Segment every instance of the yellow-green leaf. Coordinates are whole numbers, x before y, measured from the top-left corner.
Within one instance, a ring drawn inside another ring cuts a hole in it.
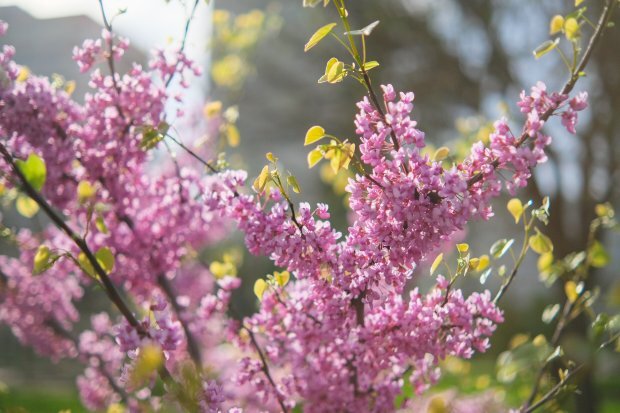
[[[604,267],[608,265],[610,261],[610,257],[608,253],[604,247],[603,244],[598,241],[595,241],[588,251],[588,256],[590,263],[593,267],[600,268]]]
[[[236,147],[239,145],[240,141],[240,134],[238,128],[233,124],[230,123],[226,125],[226,134],[228,145],[231,147]]]
[[[553,245],[551,239],[538,231],[535,235],[530,236],[528,243],[530,248],[538,254],[542,254],[549,253],[553,251]]]
[[[45,245],[40,245],[38,248],[36,253],[34,257],[33,266],[33,274],[37,275],[42,273],[48,268],[51,255],[50,249]]]
[[[331,66],[327,74],[327,82],[332,83],[337,83],[343,80],[344,76],[344,63],[339,61],[337,62]]]
[[[477,267],[476,266],[476,271],[483,271],[489,267],[490,263],[490,257],[486,254],[479,257],[479,261]]]
[[[569,18],[564,22],[564,29],[567,40],[574,41],[578,39],[580,35],[580,27],[578,21],[574,18]]]
[[[379,62],[375,61],[372,61],[364,63],[363,67],[365,71],[368,71],[379,66],[380,65]]]
[[[110,232],[109,231],[106,225],[102,216],[97,216],[97,217],[95,220],[95,225],[99,232],[100,232],[103,234],[107,234]]]
[[[443,259],[443,253],[440,253],[435,259],[432,264],[430,268],[430,275],[434,275],[433,274],[441,263]]]
[[[46,166],[44,160],[32,152],[28,157],[26,161],[18,160],[16,162],[17,167],[21,172],[28,183],[37,191],[41,190],[46,180]]]
[[[109,274],[113,270],[115,262],[115,258],[111,250],[107,247],[102,247],[95,253],[95,257],[102,268],[105,272]]]
[[[16,200],[16,210],[23,216],[27,218],[32,218],[39,211],[39,207],[37,203],[31,198],[25,195],[19,195]]]
[[[554,15],[550,22],[550,35],[553,35],[559,32],[563,29],[564,23],[564,17],[560,15]]]
[[[585,0],[575,0],[575,7],[577,7],[581,5]]]
[[[320,140],[325,137],[325,129],[320,126],[312,126],[307,132],[305,136],[304,146],[306,146],[314,143]]]
[[[269,169],[268,165],[265,165],[261,171],[261,172],[254,182],[253,186],[256,191],[261,193],[264,189],[269,177]]]
[[[522,203],[519,199],[515,198],[512,198],[507,204],[507,208],[515,220],[515,223],[518,223],[524,211],[524,208]]]
[[[83,252],[80,252],[77,258],[77,260],[82,270],[88,275],[92,277],[96,277],[96,274],[94,268],[91,263],[89,259],[87,257]]]
[[[77,191],[78,201],[81,203],[85,202],[95,196],[96,192],[96,188],[88,181],[84,180],[85,181],[80,181],[77,187]]]
[[[554,259],[554,255],[550,252],[546,252],[548,253],[541,254],[537,262],[537,267],[538,271],[542,273],[548,270],[553,263]]]
[[[289,282],[290,278],[290,273],[287,271],[284,271],[280,272],[274,272],[274,278],[278,284],[279,286],[284,287]]]
[[[287,177],[287,181],[288,185],[290,185],[294,192],[298,194],[301,192],[300,187],[295,176],[291,175]]]
[[[543,43],[534,50],[533,53],[536,59],[540,58],[541,57],[556,48],[559,43],[559,38],[554,39],[556,40],[548,40]]]
[[[304,51],[306,52],[318,44],[323,38],[329,34],[336,25],[336,23],[330,23],[318,29],[310,38],[304,47]]]
[[[564,286],[565,293],[568,299],[571,303],[574,303],[577,299],[578,298],[577,285],[575,282],[571,280],[572,281],[567,281]]]
[[[460,253],[467,253],[469,250],[469,245],[466,243],[461,243],[456,245],[457,249]]]
[[[323,157],[322,151],[319,149],[315,149],[308,153],[307,159],[309,167],[310,168],[311,168],[317,164]]]
[[[151,376],[164,364],[164,355],[162,349],[157,345],[152,343],[148,343],[141,346],[133,369],[131,372],[131,382],[133,386],[139,386],[145,381],[151,378]]]
[[[266,159],[273,163],[276,163],[278,159],[277,156],[276,158],[272,152],[268,152],[266,155]]]
[[[268,287],[268,285],[265,280],[261,279],[259,279],[255,282],[253,290],[258,299],[261,300],[264,294]]]
[[[450,151],[451,150],[447,147],[443,146],[436,150],[433,156],[433,160],[437,162],[442,161],[449,155]]]

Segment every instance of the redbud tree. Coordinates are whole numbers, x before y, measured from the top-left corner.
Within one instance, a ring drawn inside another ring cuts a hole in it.
[[[165,109],[169,101],[183,102],[183,93],[172,92],[171,85],[188,88],[190,77],[200,75],[202,69],[184,54],[185,41],[154,52],[146,68],[136,64],[126,73],[118,73],[116,66],[130,42],[116,35],[100,1],[105,27],[100,38],[86,40],[74,50],[73,59],[88,79],[90,90],[78,101],[64,84],[29,73],[12,59],[16,50],[5,44],[0,55],[0,186],[4,202],[26,217],[43,216],[45,225],[36,231],[2,224],[2,235],[19,252],[0,257],[0,319],[22,343],[54,361],[77,358],[85,368],[76,381],[83,405],[91,411],[288,412],[361,412],[420,411],[422,396],[440,379],[444,360],[468,359],[489,349],[497,325],[506,322],[501,301],[530,249],[540,256],[538,266],[547,283],[563,285],[566,303],[549,305],[542,317],[557,327],[552,337],[517,343],[514,347],[533,351],[534,370],[538,372],[529,396],[511,407],[523,413],[552,406],[583,367],[566,356],[558,341],[569,323],[583,312],[592,317],[595,344],[600,351],[618,344],[618,318],[597,312],[592,306],[597,294],[584,285],[591,268],[605,265],[609,258],[597,238],[599,230],[616,226],[611,205],[598,205],[587,249],[567,257],[554,257],[552,240],[543,233],[551,210],[547,198],[540,206],[514,198],[506,205],[516,224],[523,225],[523,246],[513,253],[514,240],[499,239],[487,254],[475,255],[467,243],[457,243],[454,261],[438,254],[471,220],[493,220],[492,201],[506,191],[512,194],[529,183],[533,168],[547,160],[546,150],[552,139],[544,130],[545,123],[557,121],[574,135],[579,113],[588,107],[588,92],[575,90],[600,39],[610,27],[618,1],[607,0],[592,22],[579,1],[568,14],[555,16],[550,23],[551,38],[534,51],[536,58],[557,51],[567,66],[568,79],[560,91],[550,91],[542,80],[514,99],[523,117],[517,122],[497,119],[487,140],[474,142],[465,156],[452,156],[447,146],[429,152],[423,129],[415,120],[414,93],[391,85],[375,86],[371,74],[382,66],[368,55],[366,46],[380,22],[353,28],[345,0],[304,0],[304,6],[324,6],[328,22],[308,38],[306,53],[331,38],[342,46],[342,55],[329,60],[318,83],[356,81],[361,85],[353,138],[343,139],[329,132],[329,125],[310,127],[305,137],[309,167],[325,161],[335,173],[346,171],[350,223],[343,233],[331,225],[328,204],[299,202],[301,187],[272,151],[267,153],[267,164],[255,180],[217,156],[215,145],[193,146],[193,136],[180,136],[175,125],[186,115],[183,108],[172,114]],[[270,258],[278,270],[252,284],[259,310],[243,318],[231,297],[247,277],[238,273],[231,257],[205,265],[197,258],[200,251],[217,246],[233,228],[242,231],[248,252]],[[234,147],[239,139],[232,114],[213,102],[205,107],[206,120],[195,129],[225,135]],[[492,275],[502,279],[500,290],[464,292],[458,284],[467,274],[477,274],[482,282]],[[106,297],[112,305],[95,314],[81,315],[75,307],[90,290]],[[482,401],[432,401],[435,411],[490,411]],[[414,269],[427,259],[434,282],[430,289],[408,288]],[[497,362],[504,377],[520,366],[517,351],[504,353]],[[512,269],[498,263],[505,254],[513,255]],[[88,328],[77,327],[80,318],[88,320]],[[171,146],[180,149],[180,156],[171,156]],[[157,152],[158,169],[149,168]],[[0,35],[10,29],[2,23]]]

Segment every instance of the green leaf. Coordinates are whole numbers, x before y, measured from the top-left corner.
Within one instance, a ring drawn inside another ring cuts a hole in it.
[[[556,40],[548,40],[543,43],[534,50],[533,53],[536,59],[537,59],[543,56],[551,51],[556,48],[559,43],[559,38],[554,39]]]
[[[97,216],[95,220],[95,226],[99,232],[100,232],[103,234],[107,234],[110,232],[109,231],[106,225],[102,216]]]
[[[95,253],[95,257],[102,268],[105,272],[109,274],[113,270],[115,263],[115,258],[111,250],[107,247],[102,247]]]
[[[20,194],[16,200],[16,209],[18,213],[27,218],[32,218],[39,211],[39,207],[37,203],[31,198],[25,195]]]
[[[379,62],[375,61],[372,61],[364,63],[363,67],[365,71],[369,71],[379,66],[380,65]]]
[[[440,253],[435,259],[432,264],[430,268],[430,275],[433,275],[437,268],[439,266],[443,259],[443,253]]]
[[[462,254],[467,253],[469,250],[469,244],[465,243],[460,243],[456,245],[458,251]]]
[[[300,187],[295,176],[291,175],[287,177],[287,181],[288,185],[290,185],[295,193],[299,194],[301,192]]]
[[[49,248],[45,245],[40,245],[38,248],[33,261],[33,274],[37,275],[40,274],[49,268],[50,259],[52,255]]]
[[[514,239],[502,239],[497,241],[491,246],[490,251],[491,256],[497,259],[501,258],[511,247],[514,243]]]
[[[307,132],[305,136],[304,146],[307,146],[316,142],[324,138],[325,136],[325,129],[320,126],[312,126]]]
[[[46,180],[46,166],[44,160],[32,152],[28,157],[26,161],[18,160],[16,162],[17,167],[21,172],[28,183],[37,191],[41,190]]]
[[[305,53],[318,44],[323,38],[329,34],[336,25],[336,23],[330,23],[324,26],[323,26],[316,31],[310,38],[304,47]]]
[[[337,62],[331,66],[327,74],[327,82],[330,83],[337,83],[343,80],[344,78],[345,73],[344,68],[344,63],[340,61]]]
[[[610,256],[604,247],[603,244],[598,241],[595,241],[588,251],[588,257],[591,265],[596,268],[600,268],[604,267],[608,265],[610,261]]]
[[[78,202],[83,203],[95,196],[96,192],[96,188],[88,181],[84,180],[85,181],[80,181],[77,187]]]
[[[433,156],[433,160],[437,162],[443,161],[449,155],[450,151],[451,150],[447,147],[443,146],[436,150]]]
[[[537,229],[537,233],[529,237],[528,243],[529,247],[534,251],[539,254],[544,254],[549,253],[553,251],[553,246],[552,242],[550,238],[541,233]]]
[[[80,252],[77,258],[77,260],[82,270],[88,275],[96,278],[96,274],[94,268],[91,263],[87,256],[82,252]]]

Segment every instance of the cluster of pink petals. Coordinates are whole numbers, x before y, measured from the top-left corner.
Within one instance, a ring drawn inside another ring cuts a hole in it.
[[[240,412],[239,404],[248,411],[275,410],[280,403],[292,408],[301,402],[305,412],[391,412],[406,376],[419,394],[439,378],[438,362],[448,356],[468,358],[487,349],[491,335],[503,317],[487,291],[466,296],[441,276],[426,294],[416,289],[405,295],[407,283],[416,265],[473,219],[492,216],[490,202],[505,186],[498,172],[512,174],[505,187],[510,191],[525,185],[533,167],[546,160],[545,149],[552,139],[540,131],[549,115],[560,115],[567,130],[574,133],[577,113],[586,107],[586,93],[573,97],[547,93],[542,82],[520,97],[519,107],[527,117],[521,132],[514,136],[506,120],[498,120],[487,144],[475,143],[467,159],[448,168],[422,154],[426,137],[412,118],[414,93],[396,93],[391,86],[383,87],[383,108],[379,110],[366,98],[359,103],[355,123],[361,159],[368,172],[351,179],[347,187],[354,221],[344,236],[330,225],[328,205],[300,203],[292,220],[290,206],[279,192],[273,190],[267,199],[245,192],[246,172],[228,170],[206,177],[186,163],[168,163],[159,174],[148,170],[151,157],[142,146],[145,135],[165,123],[164,105],[171,99],[165,86],[176,74],[181,85],[187,86],[185,75],[199,73],[199,68],[181,52],[156,52],[148,70],[136,65],[126,74],[103,75],[97,68],[90,74],[91,91],[80,105],[45,79],[35,76],[17,82],[19,69],[13,61],[14,50],[6,45],[0,55],[0,136],[13,157],[24,160],[33,151],[45,160],[48,176],[42,193],[52,206],[68,217],[68,223],[95,251],[106,247],[115,255],[115,268],[109,276],[149,314],[140,321],[140,332],[126,321],[112,321],[103,314],[92,318],[92,328],[74,339],[72,333],[79,316],[74,304],[94,281],[66,256],[41,275],[32,275],[33,256],[42,241],[56,253],[80,254],[76,246],[59,230],[49,229],[39,239],[26,230],[19,231],[20,259],[1,257],[0,321],[9,325],[20,341],[55,360],[66,357],[79,358],[87,368],[77,382],[85,406],[96,411],[121,400],[136,412],[145,400],[155,409],[160,401],[152,393],[154,381],[140,389],[132,388],[130,376],[142,346],[155,343],[165,352],[165,366],[175,377],[189,358],[189,334],[203,350],[201,364],[213,375],[202,382],[197,397],[202,412]],[[240,279],[226,276],[216,281],[206,269],[186,262],[195,252],[221,238],[227,231],[225,220],[235,220],[251,253],[265,255],[296,278],[285,287],[269,286],[257,313],[241,321],[227,318],[232,292],[240,286]],[[105,31],[102,39],[87,41],[73,53],[81,71],[89,71],[110,52],[120,59],[129,44]],[[77,199],[76,190],[82,180],[96,187],[94,198],[84,202]],[[270,377],[257,353],[257,343],[271,371]],[[4,173],[0,181],[9,188],[15,183]],[[5,160],[0,160],[2,171],[9,170]],[[238,347],[234,350],[223,341],[233,341]],[[0,36],[7,28],[0,23]]]

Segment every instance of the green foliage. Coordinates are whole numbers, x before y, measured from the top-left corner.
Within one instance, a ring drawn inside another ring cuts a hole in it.
[[[28,157],[26,161],[16,160],[16,164],[26,180],[36,191],[40,191],[45,184],[47,172],[45,163],[43,159],[32,152]]]

